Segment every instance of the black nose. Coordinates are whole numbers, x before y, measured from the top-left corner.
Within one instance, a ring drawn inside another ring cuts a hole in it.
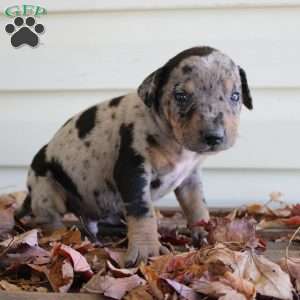
[[[222,144],[223,140],[224,140],[224,136],[223,135],[215,134],[209,134],[205,136],[205,140],[206,144],[210,146],[214,146]]]

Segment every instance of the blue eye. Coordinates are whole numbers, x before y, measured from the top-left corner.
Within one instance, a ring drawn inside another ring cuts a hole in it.
[[[230,99],[232,100],[230,101],[237,102],[238,102],[240,98],[240,94],[237,92],[233,92]]]

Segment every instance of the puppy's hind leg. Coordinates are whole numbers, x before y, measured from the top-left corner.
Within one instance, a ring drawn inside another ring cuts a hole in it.
[[[57,228],[62,226],[62,217],[65,212],[66,214],[66,201],[67,197],[65,192],[62,187],[51,178],[46,176],[44,177],[38,176],[34,176],[34,178],[29,178],[31,189],[29,195],[31,199],[31,206],[32,212],[34,216],[34,222],[36,226],[41,226],[48,229],[52,229]]]

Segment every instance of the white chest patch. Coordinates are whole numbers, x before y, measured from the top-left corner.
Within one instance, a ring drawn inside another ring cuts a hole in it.
[[[152,200],[157,200],[170,192],[175,190],[193,171],[197,165],[198,165],[204,160],[198,155],[194,153],[189,152],[183,154],[174,167],[171,171],[166,174],[157,174],[155,181],[157,182],[157,186],[152,186],[151,192]]]

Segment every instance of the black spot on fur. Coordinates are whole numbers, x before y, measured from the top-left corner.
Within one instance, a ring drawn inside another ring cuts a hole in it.
[[[215,49],[208,47],[195,47],[183,51],[178,54],[172,58],[162,67],[148,76],[145,80],[146,81],[149,76],[153,76],[154,80],[151,84],[155,86],[151,89],[151,94],[147,94],[147,101],[153,103],[155,108],[158,113],[159,111],[159,107],[160,99],[163,93],[163,88],[168,81],[171,73],[180,63],[180,62],[189,57],[194,56],[206,56],[212,53]]]
[[[76,198],[82,199],[81,195],[79,193],[76,185],[71,178],[64,169],[60,162],[54,159],[52,159],[50,163],[48,165],[50,171],[54,179],[67,191],[72,195],[78,197]]]
[[[100,191],[96,189],[96,191],[95,189],[93,193],[95,198],[99,197],[100,192],[98,192]]]
[[[182,71],[184,74],[191,73],[193,69],[192,67],[188,65],[184,65],[182,68]]]
[[[87,148],[91,147],[90,146],[90,143],[91,142],[87,141],[84,143]]]
[[[224,99],[221,95],[219,98],[220,101],[224,101]]]
[[[67,211],[71,212],[77,216],[78,217],[83,216],[83,211],[81,201],[78,197],[68,194],[67,197],[66,205]]]
[[[18,219],[20,219],[24,217],[25,216],[32,214],[32,199],[30,194],[31,190],[31,187],[29,193],[26,197],[24,201],[20,210],[18,211],[17,212],[15,216]],[[28,189],[29,191],[29,186]]]
[[[145,171],[143,167],[144,162],[144,158],[132,148],[133,140],[133,125],[132,123],[128,125],[122,124],[119,131],[121,143],[120,144],[119,155],[114,168],[114,180],[125,204],[128,217],[129,216],[139,217],[145,215],[148,211],[148,207],[143,200],[143,190],[147,184],[145,177]]]
[[[142,200],[137,200],[139,201],[133,201],[126,203],[125,204],[126,211],[128,216],[140,217],[144,216],[149,212],[149,208],[147,203],[146,202]]]
[[[246,73],[240,66],[239,68],[239,72],[241,80],[242,89],[242,93],[243,103],[248,109],[252,110],[253,108],[252,98],[251,95],[250,90],[248,86],[247,78]]]
[[[48,169],[47,167],[46,154],[47,146],[49,145],[46,145],[40,149],[33,159],[31,166],[32,170],[34,171],[36,176],[45,176]]]
[[[161,180],[158,178],[154,180],[151,182],[151,188],[156,189],[160,187],[161,185]]]
[[[114,97],[111,101],[110,99],[109,106],[110,107],[115,107],[119,105],[121,101],[124,97],[125,96],[120,96],[115,98]]]
[[[146,139],[149,146],[154,147],[160,146],[159,145],[157,141],[153,135],[149,134],[148,134]]]
[[[81,114],[76,122],[76,127],[78,131],[78,135],[80,139],[84,139],[91,131],[95,126],[96,122],[97,106],[94,106],[85,111]]]
[[[108,188],[111,192],[115,194],[117,191],[115,187],[111,181],[107,179],[106,178],[105,182]]]
[[[114,111],[111,116],[112,119],[115,119],[116,117],[116,113]]]

